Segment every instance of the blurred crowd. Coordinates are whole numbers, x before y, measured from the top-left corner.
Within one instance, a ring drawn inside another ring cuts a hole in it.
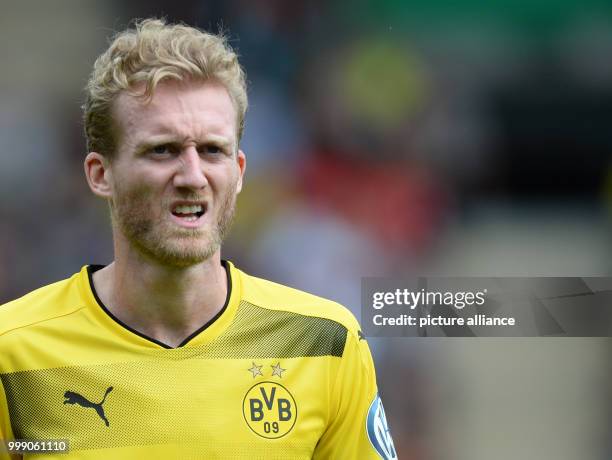
[[[136,17],[159,16],[227,34],[248,73],[250,105],[242,147],[248,158],[247,181],[239,199],[236,223],[223,254],[245,271],[337,300],[360,316],[360,281],[362,277],[433,274],[507,276],[515,275],[606,276],[612,272],[609,213],[612,203],[612,5],[597,0],[548,2],[445,2],[270,0],[96,2],[71,0],[56,2],[1,2],[0,54],[3,64],[0,81],[0,303],[74,273],[84,264],[111,262],[112,247],[107,208],[89,193],[81,170],[85,152],[80,109],[86,76],[111,35]],[[551,448],[558,419],[546,403],[534,420],[552,428],[540,431],[538,440],[510,437],[508,452],[495,452],[466,442],[449,421],[465,422],[462,434],[496,433],[494,426],[507,426],[503,413],[475,416],[479,391],[505,406],[537,404],[540,393],[530,394],[526,381],[531,365],[521,370],[525,350],[510,342],[483,347],[420,340],[371,338],[370,342],[377,364],[379,383],[400,459],[460,458],[511,458],[512,448],[527,442],[537,454],[525,458],[601,458],[612,453],[609,441],[587,437],[602,421],[609,426],[612,412],[596,404],[584,415],[584,429]],[[581,383],[557,388],[557,369],[564,366],[568,351],[554,347],[543,349],[536,342],[528,351],[533,361],[551,363],[540,368],[540,389],[558,388],[560,401],[578,399],[584,390]],[[507,386],[525,391],[493,397],[483,382],[490,358],[514,364],[516,373],[502,371]],[[581,350],[596,357],[574,369],[587,375],[599,374],[610,353],[604,343],[583,342]],[[588,440],[599,446],[592,456],[574,456],[569,444],[580,446]],[[591,382],[596,393],[612,380],[609,372],[602,372],[600,387]],[[435,444],[439,441],[458,448],[452,457]],[[464,410],[473,417],[456,418]],[[528,424],[535,414],[524,414]]]

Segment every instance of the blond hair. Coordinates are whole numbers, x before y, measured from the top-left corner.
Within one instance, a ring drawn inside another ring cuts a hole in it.
[[[93,71],[86,85],[86,100],[83,107],[85,130],[88,151],[94,151],[112,158],[116,147],[113,132],[112,106],[114,101],[123,90],[135,95],[134,86],[144,83],[144,92],[140,94],[146,100],[150,100],[159,82],[166,79],[179,80],[190,78],[203,81],[210,80],[219,82],[226,88],[237,112],[238,142],[242,137],[245,115],[248,105],[245,74],[238,61],[237,55],[231,48],[222,34],[215,35],[182,24],[166,24],[163,19],[147,19],[135,22],[134,29],[128,29],[115,35],[109,47],[95,62]]]

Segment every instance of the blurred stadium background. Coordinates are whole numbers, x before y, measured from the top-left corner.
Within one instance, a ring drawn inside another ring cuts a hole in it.
[[[247,185],[239,200],[238,217],[224,256],[252,274],[263,276],[340,301],[359,315],[360,277],[423,274],[509,276],[611,276],[612,144],[612,2],[601,0],[464,0],[460,1],[340,0],[111,1],[71,0],[51,1],[0,1],[0,302],[8,301],[32,289],[70,275],[87,263],[109,263],[113,257],[106,207],[89,193],[81,169],[85,153],[80,110],[85,82],[94,60],[113,32],[124,28],[132,17],[161,16],[217,31],[221,25],[242,57],[250,83],[250,107],[243,147],[248,156]],[[438,460],[543,459],[606,459],[612,457],[611,339],[370,339],[378,369],[379,385],[400,459]]]

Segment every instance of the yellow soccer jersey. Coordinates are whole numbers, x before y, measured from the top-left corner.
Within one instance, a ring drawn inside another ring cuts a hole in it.
[[[174,349],[134,331],[112,316],[96,295],[91,276],[100,266],[87,266],[70,278],[39,289],[0,308],[0,438],[39,441],[56,439],[69,440],[69,454],[23,454],[26,459],[121,459],[152,458],[203,459],[390,459],[396,457],[377,389],[370,351],[351,312],[336,303],[245,274],[226,261],[229,291],[224,307],[218,315]],[[0,451],[0,459],[9,458],[6,452]]]

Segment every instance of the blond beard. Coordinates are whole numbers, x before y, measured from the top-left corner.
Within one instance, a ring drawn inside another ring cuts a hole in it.
[[[120,194],[111,202],[111,215],[114,231],[120,231],[134,248],[143,255],[163,265],[179,268],[184,268],[201,263],[207,260],[218,251],[231,226],[235,212],[236,193],[228,193],[223,197],[219,207],[217,221],[205,229],[199,228],[194,229],[177,227],[166,219],[155,218],[150,211],[148,194],[136,192]],[[191,195],[180,198],[189,201],[201,201],[200,197]],[[236,190],[235,185],[227,190]]]

